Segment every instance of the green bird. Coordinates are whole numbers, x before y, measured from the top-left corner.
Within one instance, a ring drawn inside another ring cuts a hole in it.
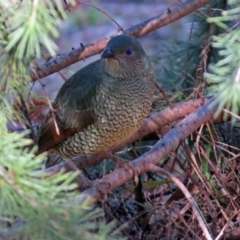
[[[50,111],[38,130],[36,142],[38,146],[38,154],[51,149],[55,149],[63,159],[69,159],[78,155],[90,154],[108,150],[124,141],[138,130],[144,119],[148,116],[151,106],[155,87],[154,82],[154,72],[150,62],[142,46],[136,38],[128,35],[120,35],[111,38],[102,54],[100,59],[79,70],[66,81],[59,91],[53,103]]]

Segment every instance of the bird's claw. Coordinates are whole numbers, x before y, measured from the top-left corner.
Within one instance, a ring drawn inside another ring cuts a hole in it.
[[[131,170],[133,174],[134,181],[137,186],[139,179],[138,177],[139,173],[138,169],[134,166],[132,162],[129,161],[118,157],[114,155],[110,158],[114,161],[115,165],[115,169],[118,168],[123,168],[127,171]]]

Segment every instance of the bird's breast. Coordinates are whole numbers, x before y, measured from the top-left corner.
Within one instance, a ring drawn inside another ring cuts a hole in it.
[[[147,116],[150,110],[153,96],[154,86],[152,79],[144,78],[142,80],[120,81],[113,81],[109,82],[105,81],[103,84],[99,85],[95,95],[92,100],[95,122],[82,131],[77,133],[70,138],[66,140],[58,150],[60,151],[62,156],[72,156],[84,154],[94,153],[109,149],[121,143],[133,134],[140,126],[143,121]]]
[[[154,88],[148,79],[130,80],[112,82],[108,84],[104,84],[99,86],[95,99],[93,99],[94,111],[99,127],[99,128],[106,127],[109,131],[116,132],[120,132],[120,134],[126,135],[126,133],[130,133],[135,132],[144,119],[147,115],[151,106]]]

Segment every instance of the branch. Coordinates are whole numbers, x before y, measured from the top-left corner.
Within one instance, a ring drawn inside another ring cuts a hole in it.
[[[81,60],[85,59],[91,56],[98,54],[103,51],[107,43],[111,37],[107,37],[90,44],[86,46],[82,46],[79,48],[66,53],[61,54],[55,57],[50,59],[41,66],[37,67],[36,69],[32,69],[31,74],[32,81],[35,81],[41,78],[45,77],[66,67]],[[210,0],[186,0],[185,2],[178,5],[168,10],[162,14],[158,15],[136,25],[127,29],[125,32],[130,35],[137,37],[139,37],[153,31],[177,20],[185,16],[206,4],[210,2]],[[123,32],[121,31],[113,35],[118,35]]]
[[[235,228],[237,229],[233,229],[230,231],[225,232],[221,239],[222,240],[239,240],[240,238],[240,228]]]
[[[200,213],[199,212],[197,205],[192,196],[186,187],[182,183],[179,179],[169,172],[153,164],[149,164],[149,168],[153,171],[157,172],[164,175],[175,183],[175,184],[182,192],[188,201],[199,224],[207,240],[212,240],[212,238],[204,222]]]
[[[187,102],[183,102],[176,104],[174,104],[171,108],[169,107],[159,112],[154,114],[144,121],[144,122],[138,131],[127,140],[111,150],[113,153],[118,151],[122,149],[126,146],[140,139],[145,136],[154,131],[170,124],[183,118],[193,112],[197,109],[202,105],[208,101],[208,99],[203,99],[191,100]],[[95,165],[101,162],[103,159],[108,157],[108,153],[103,152],[91,155],[80,156],[73,159],[74,164],[81,169],[87,168],[86,167]],[[46,169],[46,177],[51,176],[57,173],[64,168],[66,172],[73,170],[67,163],[63,162],[63,163],[57,165],[50,168]]]
[[[138,174],[142,174],[146,172],[151,170],[151,164],[158,164],[159,160],[163,158],[173,151],[174,148],[177,147],[181,140],[185,139],[188,136],[203,124],[204,124],[213,118],[215,112],[216,112],[218,105],[213,104],[214,97],[212,99],[201,107],[195,112],[192,113],[180,122],[160,140],[146,153],[141,156],[135,160],[131,162],[132,166],[136,170]],[[100,180],[96,181],[101,185],[105,187],[104,194],[108,193],[114,189],[122,185],[127,181],[134,177],[133,171],[130,169],[120,168],[113,171],[113,172],[105,176]],[[91,202],[95,202],[103,197],[101,192],[96,188],[92,187],[84,191],[82,195],[86,196],[82,198],[82,202],[80,204],[87,199]]]

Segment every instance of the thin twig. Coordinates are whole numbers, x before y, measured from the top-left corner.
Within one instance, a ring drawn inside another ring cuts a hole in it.
[[[206,122],[213,118],[218,106],[216,103],[214,105],[215,98],[212,98],[208,103],[201,107],[196,111],[192,113],[187,117],[180,122],[171,130],[160,140],[146,153],[139,157],[133,161],[131,163],[138,173],[138,174],[142,174],[149,171],[149,164],[156,164],[160,161],[158,160],[163,158],[173,151],[174,148],[178,146],[181,140],[186,138],[190,134],[194,131],[205,122]],[[133,171],[129,171],[129,169],[119,168],[105,176],[101,180],[97,180],[108,187],[103,194],[106,194],[110,192],[114,189],[122,185],[133,177]],[[82,200],[78,204],[82,204],[87,197],[87,199],[91,198],[91,202],[95,202],[99,200],[102,196],[102,192],[99,192],[97,188],[92,187],[83,192],[84,196]]]
[[[174,175],[167,171],[153,164],[150,164],[149,167],[150,170],[160,173],[164,175],[175,183],[182,192],[188,201],[199,224],[199,225],[203,232],[207,240],[212,240],[212,238],[204,222],[200,213],[199,212],[197,205],[192,196],[188,190],[182,183],[182,182],[177,179]]]
[[[112,153],[116,152],[122,149],[126,146],[134,142],[152,132],[174,121],[180,120],[191,113],[196,111],[196,109],[202,105],[202,99],[192,100],[188,102],[182,102],[174,105],[173,109],[167,108],[153,115],[147,119],[145,121],[137,132],[127,140],[111,150]],[[75,164],[80,168],[85,168],[88,166],[96,165],[97,164],[107,157],[107,154],[104,152],[96,154],[76,157],[74,160]],[[61,163],[57,165],[50,168],[46,169],[47,176],[51,176],[57,173],[63,168],[67,171],[71,171],[71,170],[66,163]],[[209,100],[205,99],[205,103]]]
[[[159,85],[155,82],[155,86],[159,91],[162,95],[163,97],[166,101],[170,108],[174,107],[173,106],[173,105],[167,97],[165,93]]]
[[[62,78],[64,81],[65,82],[68,80],[65,76],[61,71],[58,71],[58,73]]]
[[[21,104],[20,109],[26,120],[26,128],[30,130],[29,138],[31,138],[34,142],[35,135],[33,129],[32,123],[31,120],[27,107],[23,98],[21,94],[19,94]]]
[[[232,112],[227,109],[223,109],[224,112],[231,115],[232,117],[237,119],[240,120],[240,117],[236,114]]]
[[[118,22],[110,16],[110,14],[103,10],[95,6],[95,5],[84,2],[79,2],[77,3],[92,7],[99,11],[100,12],[101,12],[107,16],[107,17],[111,19],[111,21],[112,21],[118,26],[119,30],[120,30],[124,33],[126,34],[125,30],[124,30]]]
[[[75,49],[71,51],[57,56],[51,59],[35,69],[32,69],[31,76],[33,82],[58,71],[72,64],[91,56],[98,54],[103,51],[107,43],[111,37],[107,37],[90,44],[89,44],[83,48],[82,47]],[[210,2],[210,0],[188,0],[184,2],[159,15],[158,15],[138,24],[131,27],[125,30],[126,33],[133,36],[138,37],[142,36],[175,21],[185,16],[206,4]],[[113,36],[121,34],[117,32]]]

